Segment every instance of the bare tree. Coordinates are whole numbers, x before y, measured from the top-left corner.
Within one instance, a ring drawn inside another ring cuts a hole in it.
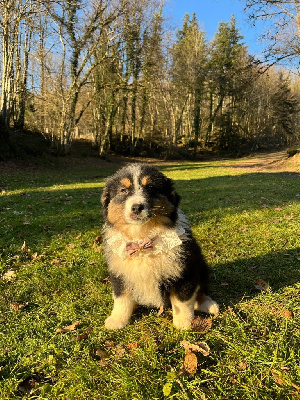
[[[265,53],[267,60],[275,62],[287,60],[299,59],[300,51],[300,1],[298,0],[289,1],[283,0],[246,0],[246,9],[249,13],[250,20],[255,24],[256,19],[266,21],[268,27],[263,35],[264,42],[268,45],[266,46]]]

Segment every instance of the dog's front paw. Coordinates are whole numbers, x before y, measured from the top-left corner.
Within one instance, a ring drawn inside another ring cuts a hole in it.
[[[121,319],[118,319],[112,316],[109,316],[105,321],[105,325],[106,329],[121,329],[125,327],[127,325],[128,321],[125,321]]]
[[[191,320],[188,318],[180,318],[176,317],[178,318],[173,318],[173,326],[178,329],[185,330],[190,330],[191,328]]]

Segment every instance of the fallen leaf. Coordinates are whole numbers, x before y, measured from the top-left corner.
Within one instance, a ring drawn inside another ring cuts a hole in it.
[[[23,244],[21,248],[21,251],[25,252],[26,251],[27,251],[26,241],[24,240]]]
[[[193,375],[196,373],[198,364],[196,354],[189,350],[187,350],[185,355],[184,362],[184,371],[191,375]]]
[[[278,207],[273,210],[277,211],[282,211],[282,208]]]
[[[72,243],[69,244],[65,247],[73,249],[76,248],[76,245]]]
[[[125,354],[125,348],[121,345],[120,344],[116,345],[113,349],[113,350],[115,354],[118,358],[122,358]]]
[[[15,302],[11,302],[10,305],[13,309],[15,311],[19,311],[23,309],[29,304],[28,302],[24,303]]]
[[[101,283],[107,284],[110,284],[110,280],[109,277],[107,277],[103,279],[102,278]]]
[[[119,358],[123,357],[125,353],[125,348],[123,346],[112,341],[107,341],[104,343],[107,349],[113,351],[114,354]]]
[[[280,315],[285,318],[290,319],[294,318],[293,317],[293,313],[290,311],[286,309],[284,309],[280,311]]]
[[[255,283],[254,287],[259,290],[262,291],[269,291],[270,289],[269,283],[268,283],[262,279],[255,279]]]
[[[87,339],[89,335],[92,331],[92,327],[88,327],[85,332],[76,336],[76,340],[80,342],[81,341]]]
[[[116,345],[114,341],[105,341],[105,343],[104,343],[106,348],[109,350],[113,349]]]
[[[81,238],[82,234],[83,233],[79,233],[78,237],[77,235],[76,238],[77,240]]]
[[[219,285],[224,286],[229,286],[229,283],[227,282],[221,282],[221,284]]]
[[[36,252],[34,253],[33,253],[31,257],[33,259],[31,260],[36,260],[38,257],[38,253]]]
[[[164,310],[164,306],[162,305],[161,305],[158,311],[157,316],[159,316],[163,314]]]
[[[205,356],[208,356],[210,352],[210,349],[208,345],[204,342],[197,342],[194,344],[191,343],[186,340],[184,340],[180,342],[180,345],[186,349],[184,350],[190,351],[188,350],[195,352],[199,352]]]
[[[211,329],[212,325],[212,319],[210,318],[205,318],[198,316],[192,320],[191,327],[192,331],[200,333],[205,333]]]
[[[12,279],[16,277],[16,268],[12,268],[10,269],[2,276],[2,280],[4,280],[8,282],[10,282],[14,280]]]
[[[95,353],[96,356],[100,359],[99,361],[99,365],[102,367],[108,367],[109,365],[109,360],[108,362],[109,357],[109,353],[106,351],[101,349],[97,349]]]
[[[132,342],[134,343],[129,343],[128,342],[127,347],[131,353],[134,353],[139,346],[138,342]]]
[[[68,326],[62,328],[58,328],[55,332],[56,333],[64,333],[72,331],[77,329],[77,325],[78,326],[80,322],[78,321],[76,321],[76,322]]]
[[[98,349],[97,349],[95,353],[97,357],[98,357],[103,360],[109,358],[109,354],[106,350]]]
[[[278,385],[282,386],[284,383],[284,382],[278,375],[277,371],[275,370],[271,370],[273,378]]]
[[[237,366],[237,369],[240,370],[246,370],[248,366],[248,364],[244,362],[240,362]]]

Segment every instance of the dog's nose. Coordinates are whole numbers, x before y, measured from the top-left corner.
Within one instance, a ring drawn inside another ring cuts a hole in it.
[[[139,214],[145,209],[145,205],[142,203],[137,204],[139,203],[135,204],[133,204],[131,208],[131,211],[135,214]]]

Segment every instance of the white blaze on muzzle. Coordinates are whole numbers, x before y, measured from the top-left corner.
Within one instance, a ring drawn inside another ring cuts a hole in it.
[[[126,222],[131,223],[137,223],[139,224],[144,222],[149,219],[149,208],[147,200],[143,193],[143,189],[139,182],[141,174],[141,167],[133,165],[131,168],[131,171],[133,179],[133,183],[134,193],[126,200],[125,207],[124,215]]]
[[[149,217],[149,210],[147,202],[144,196],[139,194],[134,194],[127,199],[125,205],[124,215],[126,222],[131,223],[142,223],[146,221]]]

